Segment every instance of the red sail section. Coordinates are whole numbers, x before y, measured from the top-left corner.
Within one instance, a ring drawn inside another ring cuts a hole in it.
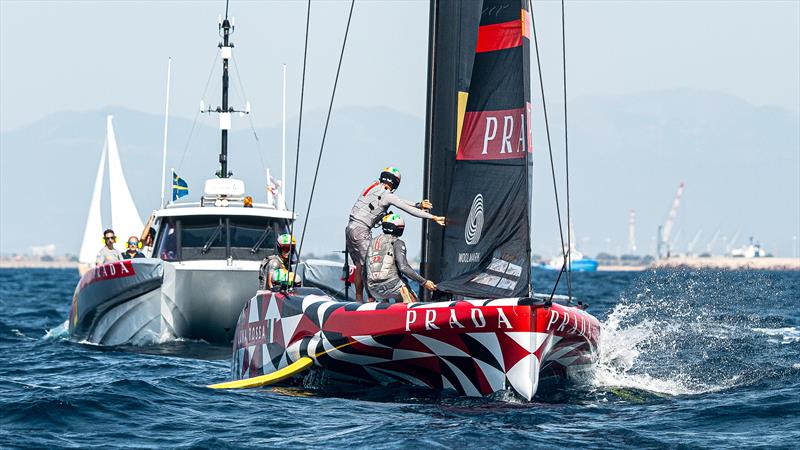
[[[509,22],[480,26],[478,33],[478,38],[476,48],[476,53],[480,53],[516,47],[522,45],[522,35],[519,21],[514,20]]]

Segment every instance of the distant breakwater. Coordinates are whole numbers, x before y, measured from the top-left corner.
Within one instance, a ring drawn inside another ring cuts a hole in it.
[[[667,259],[657,260],[649,268],[673,268],[677,267],[726,269],[731,270],[800,270],[800,258],[782,258],[770,257],[752,258],[730,257],[672,257]]]

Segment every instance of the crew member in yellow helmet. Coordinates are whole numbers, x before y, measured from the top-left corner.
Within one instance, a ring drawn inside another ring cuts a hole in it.
[[[288,234],[281,234],[276,240],[276,246],[277,254],[266,257],[262,262],[259,271],[259,289],[273,289],[273,274],[276,270],[283,269],[288,271],[289,267],[292,262],[292,258],[295,251],[296,241],[292,235]]]

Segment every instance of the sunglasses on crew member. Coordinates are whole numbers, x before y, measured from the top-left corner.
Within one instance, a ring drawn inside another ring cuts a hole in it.
[[[116,236],[104,236],[104,239],[107,240],[114,240],[114,241],[116,240]]]
[[[127,242],[128,246],[137,247],[139,243],[136,241],[129,241]]]

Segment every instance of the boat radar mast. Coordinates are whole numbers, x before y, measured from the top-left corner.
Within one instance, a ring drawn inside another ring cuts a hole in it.
[[[218,113],[221,133],[221,147],[219,157],[220,168],[215,174],[220,178],[229,178],[233,173],[228,171],[228,132],[231,128],[231,113],[237,112],[243,115],[250,113],[250,105],[248,100],[246,103],[245,110],[236,110],[230,106],[228,101],[229,87],[229,61],[232,57],[232,51],[234,44],[230,40],[230,36],[235,29],[233,17],[229,21],[228,14],[228,3],[226,0],[226,5],[225,18],[220,17],[218,27],[223,39],[218,45],[223,65],[222,78],[222,96],[221,100],[222,104],[215,109],[210,108],[206,109],[203,101],[201,101],[200,109],[202,113]]]

